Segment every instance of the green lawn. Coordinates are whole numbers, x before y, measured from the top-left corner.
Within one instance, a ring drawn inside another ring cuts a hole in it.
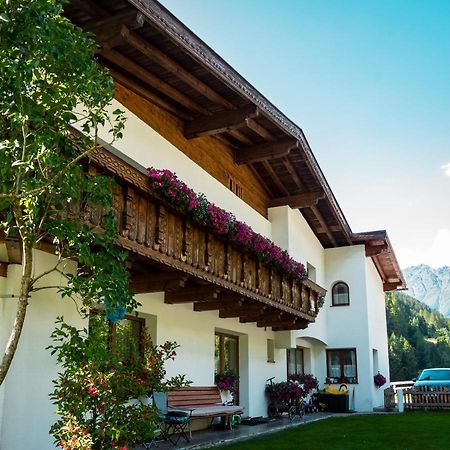
[[[327,419],[300,426],[274,434],[267,435],[237,444],[221,447],[225,450],[249,450],[253,449],[264,450],[298,449],[303,450],[357,450],[366,449],[389,450],[408,450],[412,449],[429,450],[445,450],[450,449],[450,412],[410,412],[412,413],[381,415],[355,416]]]

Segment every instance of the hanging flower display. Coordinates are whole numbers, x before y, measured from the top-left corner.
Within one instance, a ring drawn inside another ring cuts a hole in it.
[[[379,387],[383,386],[386,382],[387,381],[385,377],[379,372],[374,376],[374,384],[378,387]]]
[[[150,167],[147,171],[151,186],[173,206],[192,218],[195,222],[212,230],[218,235],[224,237],[242,248],[254,254],[259,260],[285,274],[301,280],[307,279],[306,271],[304,265],[294,260],[287,251],[280,248],[267,238],[253,231],[251,227],[244,223],[237,220],[232,213],[228,212],[208,201],[204,195],[196,193],[183,182],[172,171],[165,169],[157,169]]]

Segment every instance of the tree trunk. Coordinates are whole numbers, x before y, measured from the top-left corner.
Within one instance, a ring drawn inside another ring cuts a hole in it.
[[[23,250],[22,269],[22,274],[20,292],[15,320],[9,339],[7,343],[0,367],[0,386],[1,386],[7,374],[16,351],[20,336],[22,331],[28,304],[29,294],[31,287],[31,281],[33,257],[33,250],[31,244],[25,240],[22,243]]]

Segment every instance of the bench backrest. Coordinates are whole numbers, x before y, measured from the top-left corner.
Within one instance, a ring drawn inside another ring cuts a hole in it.
[[[208,386],[200,387],[197,386],[193,387],[189,387],[181,388],[175,391],[168,392],[168,405],[171,406],[196,406],[195,407],[216,405],[222,402],[219,390],[216,386]]]

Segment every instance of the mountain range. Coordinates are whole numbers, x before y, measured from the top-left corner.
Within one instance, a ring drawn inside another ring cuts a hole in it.
[[[422,302],[434,310],[438,311],[446,317],[450,317],[450,267],[446,266],[435,269],[424,264],[412,266],[402,270],[406,280],[408,289],[407,294]]]

